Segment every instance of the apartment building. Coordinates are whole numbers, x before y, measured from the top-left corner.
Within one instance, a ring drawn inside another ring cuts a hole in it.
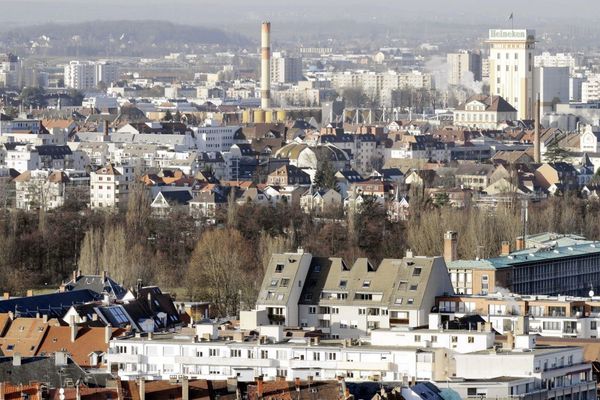
[[[481,71],[482,73],[481,56],[481,52],[465,51],[459,51],[461,52],[447,54],[447,62],[449,66],[448,77],[448,83],[451,85],[459,85],[464,84],[470,81],[482,81]]]
[[[271,323],[279,323],[286,326],[317,327],[329,338],[357,338],[379,328],[427,326],[429,312],[434,304],[435,296],[453,292],[447,271],[442,257],[415,257],[409,254],[403,259],[385,259],[378,265],[373,265],[368,259],[358,259],[351,267],[340,258],[326,258],[314,257],[307,253],[273,255],[262,284],[256,306],[258,310],[267,310]]]
[[[302,69],[302,57],[293,57],[281,52],[273,52],[271,60],[271,69],[270,74],[272,83],[296,83],[301,80],[303,76]]]
[[[133,171],[133,167],[127,166],[115,166],[110,164],[90,173],[90,207],[93,209],[107,208],[126,207],[129,191],[129,187],[133,182],[134,178]]]
[[[454,358],[456,365],[456,377],[470,377],[464,380],[450,380],[447,385],[459,393],[462,398],[509,398],[532,399],[596,399],[596,383],[592,375],[591,365],[583,361],[583,349],[578,347],[535,347],[527,343],[522,346],[499,350],[486,350],[464,354],[456,354]],[[532,337],[523,336],[516,339],[525,341],[532,340]]]
[[[151,380],[168,379],[172,376],[186,376],[191,379],[200,378],[219,380],[235,378],[243,382],[251,382],[258,376],[263,376],[264,380],[274,380],[282,377],[286,380],[304,379],[327,380],[342,376],[348,381],[373,381],[390,382],[422,380],[446,379],[452,368],[449,363],[450,355],[457,351],[482,351],[492,347],[494,335],[491,331],[474,332],[455,330],[406,330],[402,331],[382,330],[360,343],[353,341],[322,341],[317,337],[290,335],[280,326],[262,326],[258,328],[259,336],[240,331],[221,331],[214,325],[196,325],[195,331],[184,334],[160,334],[139,335],[112,341],[106,358],[109,369],[116,370],[122,380],[142,379]]]
[[[515,294],[507,294],[497,293],[484,296],[471,295],[441,296],[436,301],[438,314],[429,318],[438,318],[434,325],[443,326],[449,321],[469,315],[476,314],[492,324],[493,328],[501,334],[515,332],[536,334],[544,337],[563,338],[595,339],[600,336],[600,297],[541,296],[526,296]]]
[[[39,209],[48,210],[54,209],[60,207],[64,204],[66,188],[69,179],[65,173],[61,171],[31,170],[33,171],[25,171],[14,179],[16,195],[16,208],[24,210],[35,210]]]

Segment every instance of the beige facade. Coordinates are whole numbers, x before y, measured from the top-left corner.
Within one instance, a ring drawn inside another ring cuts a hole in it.
[[[488,42],[490,46],[489,69],[491,94],[501,96],[517,109],[519,119],[533,119],[533,101],[534,69],[535,31],[527,29],[515,29],[511,30],[495,29],[490,29]]]

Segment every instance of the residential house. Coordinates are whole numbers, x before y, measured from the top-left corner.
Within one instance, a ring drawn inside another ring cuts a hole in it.
[[[542,189],[551,193],[554,193],[558,190],[562,191],[577,190],[579,186],[579,180],[578,173],[574,166],[565,162],[558,162],[554,163],[545,163],[535,170],[534,174],[537,183]]]
[[[295,166],[290,164],[291,165],[286,165],[279,168],[267,176],[267,185],[278,186],[310,185],[311,181],[310,175],[305,172],[301,169]]]
[[[473,95],[466,102],[458,106],[454,112],[454,125],[459,126],[477,129],[498,129],[504,121],[512,121],[517,119],[517,110],[508,103],[503,97],[496,95]]]
[[[60,171],[34,170],[32,171],[26,171],[14,178],[16,197],[16,208],[26,210],[51,210],[63,206],[65,202],[65,194],[69,179],[65,173]]]
[[[314,213],[319,215],[325,213],[341,210],[342,206],[342,195],[333,189],[323,190],[314,190],[310,189],[300,198],[300,206],[303,211],[307,213]]]
[[[476,190],[482,190],[491,184],[491,180],[490,179],[496,168],[492,165],[487,164],[465,163],[461,163],[458,168],[455,177],[457,186],[458,185],[462,188],[466,188]]]
[[[92,209],[112,208],[121,207],[126,207],[129,193],[129,187],[133,182],[133,167],[127,166],[115,166],[109,163],[108,165],[90,173],[90,205]]]

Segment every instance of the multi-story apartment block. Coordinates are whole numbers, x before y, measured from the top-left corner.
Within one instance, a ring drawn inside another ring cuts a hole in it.
[[[260,336],[251,336],[246,332],[239,330],[220,332],[215,325],[196,325],[196,331],[178,335],[174,334],[140,336],[111,341],[107,359],[108,367],[117,370],[120,378],[124,380],[143,379],[150,380],[167,379],[176,375],[191,378],[221,380],[234,377],[243,382],[253,381],[256,376],[263,376],[265,380],[273,380],[279,377],[289,380],[313,378],[317,380],[336,379],[341,376],[350,381],[401,381],[446,379],[451,370],[449,354],[489,349],[493,346],[494,334],[489,331],[429,330],[377,331],[358,346],[356,341],[322,341],[317,337],[298,335],[293,339],[288,338],[282,326],[261,326],[257,328]]]
[[[469,315],[476,314],[492,324],[493,328],[501,334],[506,334],[511,332],[536,334],[544,337],[565,338],[594,339],[600,337],[600,297],[537,296],[525,296],[507,293],[496,293],[484,296],[472,295],[441,296],[436,299],[438,315],[431,314],[430,324],[444,326],[450,321]]]
[[[72,88],[79,90],[93,89],[101,82],[108,86],[112,83],[117,82],[119,78],[119,69],[117,65],[107,61],[94,62],[78,61],[72,61],[64,67],[64,83],[65,87]]]
[[[295,83],[302,80],[303,75],[302,70],[302,57],[293,57],[280,52],[274,52],[271,61],[271,82],[275,84],[278,83]]]
[[[65,87],[71,88],[79,90],[84,90],[93,88],[97,85],[96,78],[96,68],[95,63],[78,61],[72,61],[64,67],[64,83]]]
[[[281,323],[287,326],[318,327],[330,338],[357,338],[375,329],[407,326],[414,327],[427,325],[429,311],[433,305],[435,296],[444,293],[452,293],[452,288],[442,257],[414,257],[409,253],[405,259],[385,259],[376,267],[366,259],[359,259],[350,267],[341,258],[318,258],[306,253],[291,254],[274,255],[266,272],[257,302],[257,310],[267,310],[271,323]],[[297,296],[297,289],[301,289],[301,296]],[[300,257],[303,263],[297,263]]]
[[[568,67],[570,72],[579,66],[580,57],[577,56],[570,53],[557,53],[553,54],[549,52],[542,52],[542,53],[534,57],[534,63],[535,67]]]
[[[481,55],[479,52],[466,51],[462,51],[457,53],[451,53],[447,54],[447,62],[449,66],[448,77],[448,83],[452,85],[458,85],[465,84],[467,79],[474,81],[481,81],[482,79],[481,72],[482,74]]]
[[[229,151],[241,134],[241,126],[208,126],[204,127],[191,128],[196,136],[196,144],[199,151],[204,152],[224,152]]]
[[[489,34],[490,53],[489,62],[490,86],[490,94],[501,96],[518,111],[518,119],[533,119],[533,104],[535,100],[533,95],[534,85],[534,62],[533,57],[535,49],[535,31],[527,29],[490,29]]]
[[[596,383],[592,376],[591,364],[583,362],[583,349],[578,347],[535,347],[527,344],[518,348],[502,350],[486,350],[464,354],[456,354],[454,357],[456,365],[456,377],[470,377],[464,380],[450,380],[447,386],[458,392],[461,398],[489,398],[550,399],[585,399],[590,400],[596,398]],[[524,336],[516,339],[525,341],[534,339],[532,337]]]
[[[129,191],[129,187],[133,182],[133,167],[127,166],[115,166],[110,164],[90,173],[90,205],[92,209],[107,208],[126,207]]]

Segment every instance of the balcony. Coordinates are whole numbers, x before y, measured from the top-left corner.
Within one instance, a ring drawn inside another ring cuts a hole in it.
[[[254,359],[235,357],[208,357],[178,356],[174,358],[176,364],[196,365],[213,366],[244,367],[259,368],[279,367],[279,360],[269,359]]]
[[[390,318],[390,320],[389,320],[391,325],[408,325],[409,323],[409,319],[407,318]]]
[[[145,363],[144,356],[142,355],[137,355],[122,353],[113,353],[109,352],[108,358],[108,362],[113,363],[131,363],[138,364]]]

